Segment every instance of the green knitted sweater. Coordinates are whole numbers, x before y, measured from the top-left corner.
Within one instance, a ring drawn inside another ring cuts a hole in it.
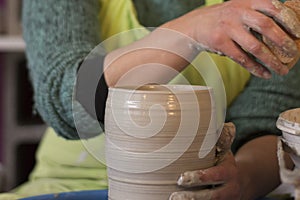
[[[98,14],[101,5],[98,0],[59,0],[55,1],[47,0],[29,0],[23,2],[23,22],[24,38],[26,42],[26,50],[29,63],[30,76],[33,84],[35,107],[46,122],[55,129],[60,136],[70,139],[79,139],[74,123],[74,118],[72,110],[72,98],[74,85],[78,68],[80,64],[93,48],[101,41],[100,34],[100,29],[98,21]],[[237,136],[234,147],[234,150],[250,139],[261,135],[270,134],[280,134],[275,125],[279,113],[289,108],[300,107],[300,63],[298,63],[288,75],[280,77],[274,74],[272,80],[264,80],[252,77],[249,83],[243,92],[235,101],[228,110],[227,115],[227,121],[233,121],[237,128]],[[139,19],[144,26],[155,26],[180,15],[198,6],[203,1],[161,0],[134,0]],[[91,137],[102,131],[97,130],[92,133],[85,136]],[[172,5],[173,9],[168,9],[168,5]],[[85,124],[92,127],[93,123]],[[88,118],[88,116],[82,115],[82,118]],[[155,8],[155,12],[151,11]]]

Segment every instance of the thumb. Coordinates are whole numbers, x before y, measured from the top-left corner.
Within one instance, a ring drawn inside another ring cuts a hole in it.
[[[178,180],[177,184],[180,186],[187,187],[187,188],[192,187],[198,186],[213,185],[217,185],[225,183],[228,180],[232,177],[234,172],[235,166],[235,160],[233,155],[230,151],[226,153],[222,162],[215,166],[207,169],[191,171],[188,171],[182,174]]]
[[[235,125],[231,122],[227,123],[224,123],[224,125],[220,136],[218,140],[216,145],[217,163],[223,160],[226,153],[231,150],[231,146],[235,137],[235,131],[236,133]]]

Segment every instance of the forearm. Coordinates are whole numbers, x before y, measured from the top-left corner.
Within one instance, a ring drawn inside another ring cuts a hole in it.
[[[197,51],[206,50],[225,55],[231,58],[235,61],[243,66],[252,73],[257,76],[267,78],[271,77],[270,72],[255,59],[249,56],[245,51],[251,54],[271,69],[281,75],[288,73],[288,68],[262,43],[251,34],[250,29],[254,30],[259,29],[262,35],[273,38],[272,42],[286,50],[288,54],[298,54],[297,48],[294,42],[270,17],[275,14],[274,18],[281,17],[280,12],[284,12],[287,8],[280,4],[276,9],[271,2],[251,1],[248,3],[237,1],[229,1],[225,3],[203,8],[196,9],[180,17],[166,23],[146,37],[139,41],[122,49],[117,50],[107,56],[105,63],[106,70],[105,74],[108,86],[113,86],[122,79],[122,83],[131,84],[141,83],[143,79],[147,78],[149,82],[165,83],[175,74],[170,71],[181,71],[194,56]],[[299,30],[296,28],[291,28],[293,34],[298,34]],[[132,80],[137,77],[143,77],[133,82],[127,80]],[[290,21],[296,21],[296,23],[300,23],[298,19],[294,18]],[[263,21],[261,27],[257,23],[258,20]],[[284,23],[285,27],[292,26],[288,23]],[[148,76],[141,76],[141,71]],[[147,73],[152,71],[157,71],[157,73]],[[262,17],[261,13],[268,13]],[[278,19],[277,21],[285,22],[284,20]],[[255,7],[255,10],[248,12]],[[271,9],[273,12],[269,13]]]
[[[299,98],[300,96],[299,85],[300,63],[298,63],[291,71],[288,75],[281,77],[273,74],[273,78],[268,81],[252,77],[246,88],[230,107],[227,113],[227,120],[233,122],[236,126],[236,137],[232,148],[236,155],[236,159],[241,177],[242,177],[244,199],[255,199],[254,197],[262,196],[274,189],[280,181],[277,157],[277,137],[282,134],[276,127],[276,121],[280,113],[290,108],[300,106]]]
[[[235,156],[236,161],[237,165],[240,175],[242,183],[242,200],[251,200],[263,196],[267,194],[278,186],[280,183],[279,169],[277,155],[277,141],[278,137],[271,135],[267,135],[265,136],[259,137],[252,140],[243,145],[237,152]],[[286,162],[288,167],[292,168],[293,165],[291,160],[286,155]]]
[[[23,4],[22,20],[23,22],[23,35],[26,42],[26,50],[31,78],[33,84],[34,92],[35,107],[47,124],[53,127],[58,134],[69,139],[79,139],[75,128],[72,99],[77,72],[80,64],[89,53],[98,43],[100,39],[99,34],[99,29],[97,18],[100,7],[98,0],[84,1],[72,0],[74,1],[62,0],[58,1],[48,0],[43,1],[35,0],[25,0]]]
[[[142,82],[147,82],[163,84],[168,82],[187,66],[202,49],[197,49],[197,43],[191,38],[183,33],[171,29],[167,29],[163,26],[158,28],[142,39],[125,47],[115,50],[107,55],[105,61],[105,75],[108,86],[113,86],[117,84],[139,84]]]

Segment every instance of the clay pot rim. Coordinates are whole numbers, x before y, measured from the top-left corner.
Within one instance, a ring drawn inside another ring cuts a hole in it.
[[[300,108],[296,108],[294,109],[286,110],[280,114],[278,119],[276,123],[277,128],[279,128],[284,134],[295,135],[300,135],[300,123],[291,120],[284,116],[288,113],[297,111],[300,112]]]
[[[153,84],[149,84],[147,85],[140,86],[132,85],[126,85],[122,86],[110,87],[109,90],[114,91],[133,92],[134,90],[134,93],[147,93],[152,92],[150,93],[165,94],[173,94],[174,91],[176,94],[189,93],[193,93],[197,91],[207,91],[212,92],[212,87],[199,85],[163,85]],[[157,87],[157,90],[155,90],[155,87]],[[165,88],[167,88],[163,90],[163,87]],[[168,90],[168,87],[169,88],[171,89]]]

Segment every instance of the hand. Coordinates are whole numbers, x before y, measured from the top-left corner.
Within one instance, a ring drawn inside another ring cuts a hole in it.
[[[186,172],[182,174],[178,181],[178,185],[183,187],[187,189],[186,191],[175,192],[170,196],[170,200],[202,200],[200,199],[212,200],[216,199],[221,200],[225,199],[231,200],[240,199],[241,193],[241,186],[238,174],[238,169],[235,162],[235,159],[230,149],[235,133],[235,126],[231,123],[226,123],[223,128],[222,133],[217,144],[217,165],[208,169]],[[215,185],[210,189],[188,190],[194,187],[195,188],[208,185]]]
[[[203,49],[228,56],[238,63],[243,66],[254,75],[265,78],[270,78],[270,69],[281,75],[288,74],[288,69],[267,47],[263,42],[255,37],[253,32],[259,33],[262,36],[272,41],[272,43],[281,48],[283,52],[290,56],[296,56],[298,52],[296,44],[289,35],[300,38],[300,24],[299,20],[293,11],[285,6],[277,0],[232,0],[224,3],[208,7],[197,9],[175,20],[170,22],[164,26],[184,33],[196,40]],[[257,60],[260,60],[264,65],[260,64]],[[285,31],[280,27],[285,27]]]
[[[186,191],[175,192],[170,196],[169,200],[220,200],[235,200],[240,199],[241,193],[241,186],[239,181],[238,170],[234,158],[233,154],[231,152],[227,152],[225,155],[223,160],[215,166],[207,169],[188,172],[184,172],[178,181],[178,185],[183,187],[187,189]],[[194,187],[205,186],[215,184],[219,184],[210,189],[188,190]]]

